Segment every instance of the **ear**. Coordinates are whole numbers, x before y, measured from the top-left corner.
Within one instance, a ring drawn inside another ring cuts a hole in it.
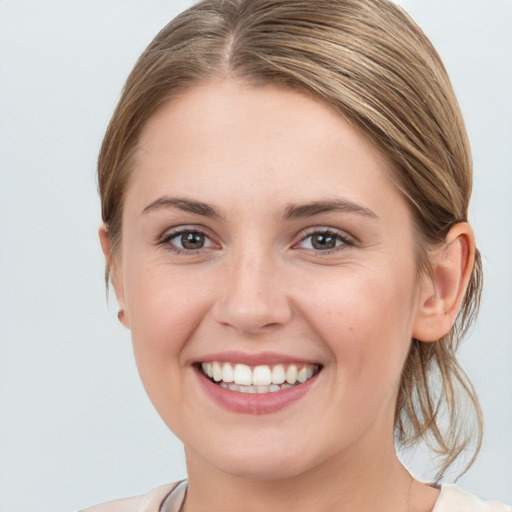
[[[436,341],[449,332],[454,324],[467,288],[474,264],[475,244],[473,230],[467,222],[461,222],[452,227],[448,233],[443,244],[428,255],[432,272],[423,279],[418,311],[413,330],[413,337],[421,341]]]
[[[114,289],[119,306],[119,312],[118,317],[121,323],[127,328],[129,328],[129,323],[124,300],[124,290],[121,270],[118,258],[115,257],[112,252],[112,245],[108,228],[103,222],[99,229],[99,235],[101,247],[105,258],[106,264],[109,269],[110,280]]]

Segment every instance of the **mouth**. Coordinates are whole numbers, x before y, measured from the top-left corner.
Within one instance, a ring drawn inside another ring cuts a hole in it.
[[[251,366],[220,361],[198,363],[199,371],[213,383],[225,389],[240,393],[263,394],[277,392],[299,386],[309,380],[321,371],[322,366],[318,364],[284,364]]]

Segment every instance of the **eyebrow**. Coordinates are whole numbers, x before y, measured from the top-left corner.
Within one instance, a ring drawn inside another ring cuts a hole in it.
[[[285,208],[283,215],[283,219],[295,219],[308,217],[331,212],[342,212],[355,213],[375,219],[379,218],[373,211],[368,208],[345,199],[330,199],[328,200],[323,200],[297,205],[290,205]]]
[[[282,216],[283,220],[306,218],[324,213],[335,212],[342,212],[355,213],[378,220],[378,216],[368,208],[345,199],[330,199],[301,204],[292,204],[287,206],[284,210]],[[204,202],[182,198],[163,196],[153,201],[143,209],[142,214],[162,208],[167,209],[178,209],[186,212],[220,220],[226,218],[216,207]]]
[[[162,208],[168,209],[173,208],[181,210],[186,212],[195,214],[220,220],[223,216],[218,209],[204,202],[181,198],[177,198],[166,196],[162,196],[149,204],[143,209],[142,214],[145,214],[151,211]]]

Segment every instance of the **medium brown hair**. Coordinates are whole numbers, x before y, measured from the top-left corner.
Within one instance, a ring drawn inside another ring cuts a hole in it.
[[[149,119],[164,102],[198,83],[232,77],[254,84],[274,84],[305,91],[320,98],[356,127],[393,162],[392,179],[409,201],[416,225],[419,270],[428,271],[427,250],[443,242],[448,231],[454,224],[466,220],[472,183],[472,165],[469,145],[461,113],[444,66],[428,38],[400,8],[386,0],[205,0],[179,15],[160,32],[141,56],[129,77],[106,133],[99,157],[98,170],[103,219],[109,231],[113,254],[117,253],[120,242],[123,200],[133,169],[133,157],[141,131]],[[397,441],[403,445],[426,441],[441,458],[439,478],[471,441],[472,436],[461,416],[461,392],[468,397],[478,420],[475,457],[481,443],[482,430],[481,411],[473,388],[457,361],[455,353],[478,309],[482,280],[480,254],[476,251],[474,268],[457,321],[450,332],[432,344],[412,340],[410,353],[404,367],[397,401],[395,422]]]

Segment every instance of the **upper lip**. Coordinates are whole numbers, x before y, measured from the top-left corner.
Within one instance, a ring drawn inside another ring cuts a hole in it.
[[[212,353],[203,356],[197,359],[195,363],[214,362],[227,362],[235,364],[244,364],[249,366],[288,364],[320,364],[318,361],[309,359],[300,358],[294,355],[289,355],[272,352],[246,353],[239,351],[228,351],[226,352]]]

